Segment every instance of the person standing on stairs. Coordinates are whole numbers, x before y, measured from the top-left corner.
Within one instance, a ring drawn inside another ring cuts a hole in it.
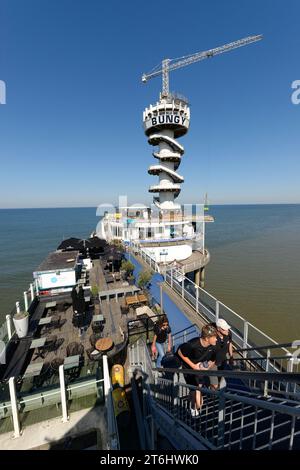
[[[187,342],[179,346],[176,353],[180,360],[181,360],[182,368],[195,370],[197,371],[201,370],[205,371],[215,367],[215,348],[217,341],[217,331],[212,325],[205,325],[202,329],[200,337],[193,338]],[[192,418],[199,416],[203,402],[202,395],[200,391],[190,391],[191,406],[190,409]],[[196,386],[200,388],[204,385],[206,377],[199,375],[185,374],[185,380],[187,384]]]
[[[216,328],[217,332],[216,355],[215,361],[218,370],[223,370],[228,368],[228,362],[231,367],[233,364],[233,350],[231,328],[229,324],[223,319],[218,319],[216,323],[211,323],[210,325]],[[217,378],[217,387],[211,387],[216,389],[219,388],[224,388],[226,385],[226,381],[224,377],[220,377],[222,378]],[[228,359],[228,354],[229,356],[229,362]]]
[[[154,336],[151,348],[152,353],[155,358],[156,355],[156,367],[159,368],[161,367],[161,361],[165,354],[164,348],[164,344],[168,341],[167,352],[171,352],[172,348],[172,344],[171,329],[169,325],[169,322],[166,315],[162,315],[159,319],[154,326]]]

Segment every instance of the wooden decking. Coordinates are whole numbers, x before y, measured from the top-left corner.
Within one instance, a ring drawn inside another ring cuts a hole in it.
[[[99,291],[119,291],[117,295],[109,296],[99,302],[92,299],[86,303],[86,310],[83,327],[79,328],[73,325],[73,309],[70,294],[65,293],[51,298],[51,301],[56,301],[56,305],[47,309],[46,304],[50,298],[41,298],[30,316],[30,337],[20,341],[14,336],[14,353],[5,369],[3,378],[18,377],[23,375],[29,364],[36,364],[40,362],[51,364],[56,357],[63,361],[68,354],[67,348],[72,343],[78,343],[82,345],[84,350],[84,363],[87,364],[89,360],[88,350],[90,353],[93,349],[91,338],[94,333],[92,327],[93,314],[102,314],[104,318],[104,328],[101,333],[101,337],[111,337],[115,347],[107,354],[110,356],[120,349],[127,337],[127,322],[136,318],[135,309],[130,309],[127,314],[122,313],[121,307],[125,307],[125,292],[128,284],[122,279],[108,283],[106,283],[103,267],[100,260],[94,260],[92,268],[89,273],[88,286],[98,286]],[[56,347],[39,357],[38,350],[30,349],[32,340],[43,337],[49,338],[51,335],[56,337]],[[59,317],[59,324],[38,325],[40,318],[50,317]]]
[[[72,306],[68,307],[65,311],[56,313],[60,315],[62,327],[47,333],[47,328],[42,328],[42,335],[55,335],[60,346],[56,351],[48,352],[44,360],[49,362],[58,357],[64,359],[67,355],[67,348],[69,344],[74,342],[82,344],[84,348],[84,359],[88,360],[87,350],[91,350],[92,345],[90,340],[93,334],[92,325],[92,318],[94,314],[102,314],[104,318],[104,328],[102,332],[102,337],[111,337],[116,346],[123,342],[124,338],[124,334],[127,330],[127,322],[132,317],[128,315],[121,314],[121,306],[125,308],[125,302],[124,297],[120,297],[104,300],[99,303],[90,302],[86,311],[85,326],[81,329],[74,327],[72,322],[73,316],[73,310]],[[100,260],[94,260],[93,265],[89,275],[89,286],[97,286],[99,290],[112,290],[121,287],[124,280],[117,281],[107,284],[105,278],[102,266]],[[51,311],[45,314],[51,315]]]

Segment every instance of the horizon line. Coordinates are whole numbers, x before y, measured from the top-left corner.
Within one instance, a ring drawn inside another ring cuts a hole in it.
[[[94,208],[96,209],[99,205],[88,205],[86,206],[55,206],[33,207],[0,207],[0,210],[29,210],[50,209],[73,209],[90,208],[90,209]],[[295,202],[269,203],[265,203],[224,203],[208,204],[209,207],[222,206],[249,206],[270,205],[300,205],[300,202]],[[182,205],[187,204],[196,204],[194,203],[182,203]],[[145,204],[146,207],[149,207],[149,205]],[[134,204],[132,206],[134,209]]]

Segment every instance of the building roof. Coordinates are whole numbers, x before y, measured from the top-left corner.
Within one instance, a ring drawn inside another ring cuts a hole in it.
[[[44,260],[36,270],[36,272],[49,271],[67,269],[74,269],[77,262],[78,254],[79,256],[79,251],[70,251],[64,252],[60,251],[56,251],[50,253]]]

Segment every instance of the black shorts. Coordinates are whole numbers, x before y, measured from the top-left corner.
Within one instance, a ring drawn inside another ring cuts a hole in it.
[[[186,384],[195,386],[204,385],[206,382],[206,377],[197,375],[189,375],[189,374],[184,376]]]

